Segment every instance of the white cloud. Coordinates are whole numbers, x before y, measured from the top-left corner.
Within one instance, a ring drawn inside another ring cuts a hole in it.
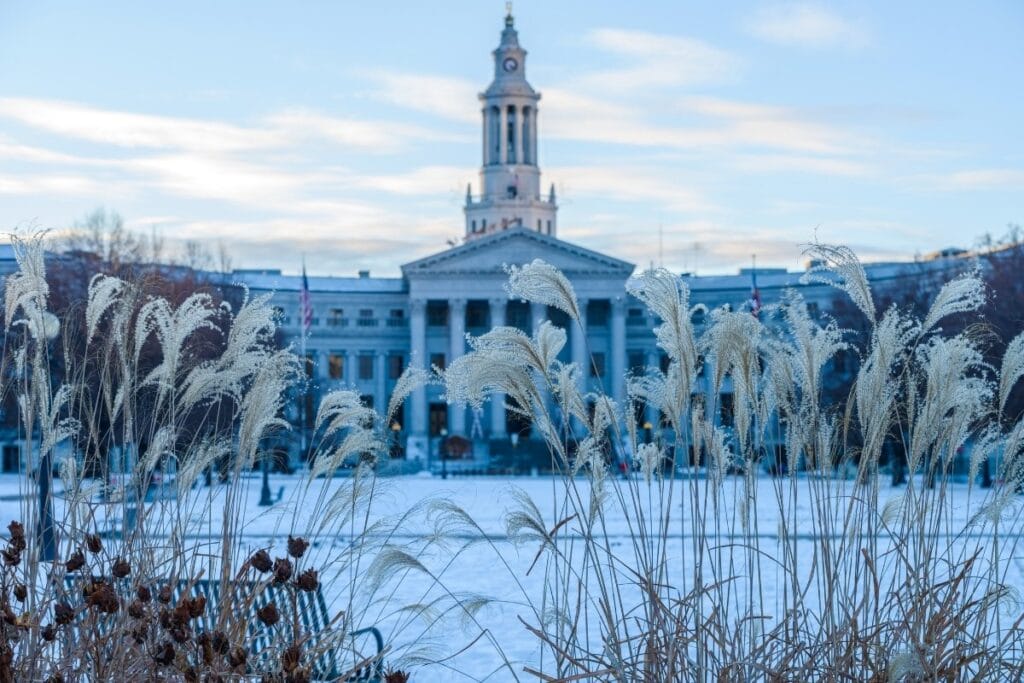
[[[12,119],[28,126],[72,138],[122,147],[197,149],[209,151],[237,151],[279,146],[287,142],[281,132],[248,128],[217,122],[106,110],[64,101],[21,98],[0,98],[0,117]]]
[[[381,175],[364,175],[354,178],[353,182],[356,186],[401,195],[442,197],[453,192],[459,193],[464,191],[466,183],[476,181],[477,173],[474,169],[454,166],[427,166],[410,171]]]
[[[603,28],[591,31],[586,38],[588,42],[600,49],[630,60],[631,64],[618,68],[594,72],[583,79],[584,83],[604,89],[624,91],[647,88],[712,83],[732,79],[739,70],[740,61],[737,56],[702,41],[686,37],[632,30]]]
[[[871,175],[876,170],[872,165],[863,162],[845,159],[826,157],[818,157],[803,155],[786,155],[767,154],[763,155],[740,155],[735,158],[734,163],[735,167],[745,171],[759,173],[772,173],[780,171],[793,171],[807,173],[854,177],[863,177]]]
[[[480,123],[479,107],[474,106],[481,88],[478,84],[465,79],[416,73],[406,73],[382,70],[365,71],[363,75],[375,84],[376,88],[373,92],[373,96],[400,107],[425,112],[446,119],[459,122]]]
[[[808,48],[845,47],[862,47],[868,40],[867,32],[861,24],[844,18],[817,5],[806,3],[786,3],[765,8],[756,14],[747,24],[747,28],[750,33],[762,39],[775,44]]]
[[[955,190],[975,190],[1024,189],[1024,169],[1006,168],[987,168],[964,170],[946,174],[925,176],[921,177],[928,184],[932,184],[940,189]]]
[[[716,207],[693,186],[670,177],[658,169],[626,165],[604,166],[591,164],[584,166],[564,166],[551,168],[547,176],[555,182],[561,193],[561,199],[570,201],[577,197],[594,197],[619,201],[655,203],[669,210],[686,212],[715,211]]]

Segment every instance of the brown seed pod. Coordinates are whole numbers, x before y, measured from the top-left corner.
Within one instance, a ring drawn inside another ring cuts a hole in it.
[[[222,631],[217,630],[213,632],[211,641],[214,650],[222,655],[226,655],[229,651],[230,645],[228,638]]]
[[[43,640],[49,642],[53,641],[56,637],[56,630],[53,624],[48,624],[43,626],[40,633]]]
[[[172,597],[172,590],[169,584],[165,584],[167,585],[162,586],[158,592],[158,600],[163,603],[166,604],[170,602]]]
[[[319,586],[318,577],[318,572],[314,569],[307,569],[307,570],[299,574],[295,582],[296,587],[307,592],[315,592]]]
[[[11,521],[8,527],[9,532],[11,537],[11,541],[20,541],[24,544],[25,538],[24,527],[19,521]]]
[[[295,558],[301,558],[310,544],[307,541],[300,537],[293,537],[289,534],[287,545],[289,555]]]
[[[293,644],[284,650],[281,656],[281,664],[282,668],[286,673],[290,673],[298,667],[301,657],[301,649],[298,644]]]
[[[408,683],[410,676],[407,672],[396,670],[385,673],[385,683]]]
[[[198,595],[189,602],[189,614],[192,619],[197,619],[203,616],[207,603],[206,597],[203,595]]]
[[[85,558],[84,553],[80,550],[75,550],[66,562],[65,565],[67,572],[74,572],[84,566],[85,562]]]
[[[112,586],[108,583],[101,581],[93,584],[91,589],[86,597],[86,603],[91,607],[97,608],[100,612],[111,614],[116,613],[119,609],[119,600],[117,595]]]
[[[251,556],[250,561],[250,565],[262,573],[270,571],[273,565],[270,555],[265,549],[260,549]]]
[[[285,583],[291,578],[293,571],[291,561],[286,558],[279,558],[274,561],[274,583],[279,584]]]
[[[146,614],[145,604],[138,600],[134,600],[128,607],[128,613],[132,618],[139,619],[144,618]]]
[[[74,619],[75,613],[71,607],[65,603],[61,602],[56,605],[54,609],[55,613],[55,620],[58,625],[64,625],[69,623]]]
[[[237,668],[242,666],[247,662],[248,652],[244,647],[237,646],[232,648],[228,659],[229,663],[232,668]]]
[[[257,611],[257,616],[262,623],[268,626],[274,626],[280,619],[280,615],[274,602],[270,602],[265,606]]]
[[[148,603],[152,598],[151,592],[149,588],[143,585],[139,585],[136,591],[137,596],[140,601],[144,603]]]
[[[96,554],[102,552],[103,547],[102,542],[99,536],[95,534],[86,534],[85,537],[86,546],[91,553]]]
[[[20,602],[24,602],[27,596],[27,587],[23,584],[18,584],[14,585],[13,593],[16,599]]]
[[[17,566],[21,560],[21,550],[14,548],[6,548],[0,552],[0,555],[2,555],[5,563],[8,566]]]
[[[173,643],[170,641],[165,641],[152,656],[157,663],[161,665],[169,665],[175,660],[175,649]]]
[[[309,671],[304,668],[298,668],[288,674],[285,678],[286,683],[308,683],[312,680]]]
[[[127,577],[130,573],[131,569],[130,565],[124,558],[118,557],[112,565],[111,572],[114,577],[119,578]]]

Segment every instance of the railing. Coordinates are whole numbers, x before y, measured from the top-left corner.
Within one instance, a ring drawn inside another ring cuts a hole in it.
[[[401,318],[393,317],[386,319],[386,323],[387,327],[398,328],[403,328],[408,326],[408,319],[403,317]]]
[[[328,327],[347,327],[350,321],[346,318],[329,318],[325,321]]]
[[[358,327],[377,327],[379,323],[379,320],[375,318],[357,318],[356,323]]]
[[[633,317],[627,317],[626,322],[627,326],[648,326],[648,319],[644,316],[635,316]]]

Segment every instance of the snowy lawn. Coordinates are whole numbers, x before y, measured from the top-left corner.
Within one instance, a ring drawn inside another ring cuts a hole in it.
[[[537,544],[512,545],[506,537],[504,516],[512,503],[509,492],[514,485],[529,494],[552,526],[565,487],[561,479],[479,477],[443,479],[426,475],[379,479],[371,519],[400,515],[428,498],[448,501],[463,509],[490,538],[482,543],[472,534],[456,535],[423,556],[422,561],[439,580],[439,585],[419,571],[409,571],[379,590],[356,621],[359,626],[377,625],[398,656],[446,659],[441,663],[413,667],[415,682],[466,680],[537,680],[523,671],[523,665],[542,666],[536,641],[519,620],[536,625],[539,616],[531,605],[541,604],[544,581],[543,560],[526,576],[537,552]],[[282,485],[284,498],[269,509],[257,507],[262,482],[257,474],[246,479],[248,498],[242,544],[253,549],[273,545],[281,555],[288,532],[308,536],[314,541],[312,566],[319,566],[329,608],[333,611],[349,605],[350,572],[318,564],[352,543],[352,530],[336,529],[310,534],[318,521],[310,518],[309,496],[300,504],[304,480],[297,476],[271,475],[271,488],[275,496]],[[756,481],[756,530],[762,550],[781,549],[780,534],[784,529],[808,549],[821,532],[803,495],[798,493],[788,518],[780,518],[776,488],[778,481],[763,476]],[[683,501],[708,483],[702,480],[675,480],[673,524],[667,546],[675,580],[685,585],[693,568],[692,538]],[[428,628],[429,610],[417,616],[399,609],[405,605],[421,603],[448,591],[461,597],[484,596],[496,600],[476,613],[477,626],[457,627],[457,621],[449,621],[443,630]],[[181,509],[192,518],[197,545],[215,549],[219,541],[223,486],[204,487],[199,483]],[[951,529],[962,530],[983,505],[986,492],[955,483],[949,491]],[[607,501],[605,531],[611,547],[632,558],[632,524],[612,494]],[[22,519],[22,506],[33,501],[19,476],[0,475],[0,520]],[[781,604],[780,573],[769,557],[758,568],[763,605]],[[1003,536],[1006,583],[1020,586],[1024,568],[1016,537]],[[432,537],[433,527],[419,512],[393,538],[398,544]],[[838,505],[843,505],[855,487],[845,481],[799,479],[798,492],[811,485],[829,486]],[[741,498],[742,477],[727,478],[722,489],[724,506]],[[986,546],[991,539],[970,533],[952,541],[951,548]],[[101,525],[118,526],[121,506],[111,504]],[[882,482],[879,496],[882,503],[904,491]],[[559,534],[568,544],[579,538],[579,529],[569,524]],[[490,639],[494,639],[512,663],[514,672],[502,667],[502,659]],[[715,531],[722,544],[736,541],[736,533]],[[329,482],[331,487],[351,486],[351,479],[339,477]],[[586,479],[575,480],[580,492],[589,492]],[[489,633],[468,647],[482,626]]]

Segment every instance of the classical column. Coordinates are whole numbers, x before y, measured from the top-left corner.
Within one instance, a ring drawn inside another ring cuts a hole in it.
[[[504,393],[496,392],[491,395],[491,438],[498,438],[504,437],[506,432],[505,405],[506,397]],[[491,328],[505,325],[507,304],[507,298],[492,298],[490,302],[490,324]]]
[[[483,146],[482,155],[482,164],[486,166],[489,164],[489,148],[491,132],[491,126],[488,115],[488,108],[484,107],[481,111],[482,115],[482,123],[483,127],[482,142]]]
[[[449,313],[449,354],[446,363],[446,367],[463,355],[465,351],[465,323],[466,303],[465,299],[452,299],[448,301]],[[460,406],[449,404],[449,430],[451,434],[464,436],[466,431],[465,415],[466,416],[465,406]]]
[[[375,355],[375,366],[374,370],[375,390],[375,396],[374,400],[375,408],[379,414],[384,415],[387,406],[386,383],[386,351],[378,351]],[[391,426],[385,425],[385,429]]]
[[[574,321],[570,321],[571,345],[571,361],[580,367],[580,390],[585,392],[592,367],[587,352],[586,338],[587,328],[587,300],[580,298],[578,302],[580,313],[580,319],[578,324]]]
[[[426,369],[429,360],[426,356],[426,302],[422,300],[411,300],[410,305],[410,363]],[[427,410],[426,387],[420,384],[412,393],[409,400],[411,420],[410,431],[411,436],[425,438],[427,434]]]
[[[507,138],[507,107],[501,106],[499,109],[499,119],[498,138],[500,142],[499,147],[499,162],[504,165],[508,163],[507,153],[508,149]]]
[[[345,380],[353,388],[357,386],[359,381],[358,368],[358,352],[350,347],[345,354]]]
[[[530,115],[531,119],[529,128],[530,134],[530,138],[528,142],[531,151],[530,158],[533,165],[539,165],[537,146],[537,108],[533,106],[530,110]]]
[[[625,395],[626,349],[625,301],[621,295],[611,299],[611,356],[610,369],[611,391],[612,398],[621,406]]]
[[[582,298],[577,300],[580,313],[580,319],[578,324],[574,321],[570,321],[571,337],[571,361],[579,367],[578,388],[581,393],[586,393],[589,382],[592,365],[590,358],[587,352],[586,336],[587,332],[587,310],[588,300]],[[583,423],[575,417],[571,420],[573,431],[577,434],[583,434]]]
[[[535,336],[542,323],[547,320],[547,305],[535,302],[530,302],[530,335]],[[550,394],[548,390],[548,386],[545,381],[539,388],[539,392],[543,403],[549,416],[554,420],[554,414],[551,409]]]

